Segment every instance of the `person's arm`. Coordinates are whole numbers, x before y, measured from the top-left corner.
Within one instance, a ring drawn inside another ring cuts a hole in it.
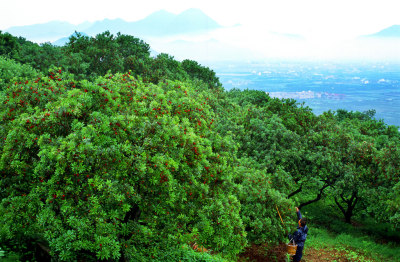
[[[302,219],[302,215],[298,207],[296,207],[296,211],[298,219],[298,220]]]

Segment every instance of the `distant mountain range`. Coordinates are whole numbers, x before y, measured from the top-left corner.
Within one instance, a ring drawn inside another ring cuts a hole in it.
[[[364,36],[365,37],[383,38],[400,38],[400,25],[393,25],[378,32],[373,34]]]
[[[23,26],[12,27],[4,31],[6,31],[15,36],[21,36],[31,41],[39,42],[43,42],[47,41],[51,42],[57,39],[71,35],[75,30],[80,32],[85,30],[91,26],[91,23],[87,22],[78,25],[74,25],[67,22],[57,21],[52,21],[42,24],[38,24]]]
[[[12,35],[24,37],[29,40],[39,42],[49,41],[52,42],[56,40],[58,45],[63,42],[60,38],[68,37],[75,31],[82,32],[90,36],[93,36],[107,30],[114,34],[118,32],[131,35],[138,37],[156,37],[202,32],[219,28],[221,27],[218,23],[198,9],[189,9],[179,14],[170,13],[164,10],[158,11],[141,20],[133,22],[128,22],[121,19],[106,19],[92,23],[86,22],[79,25],[73,25],[67,22],[53,21],[43,24],[39,24],[24,26],[12,27],[6,30]]]
[[[89,36],[86,33],[82,32],[75,31],[74,33],[69,36],[61,38],[53,42],[52,44],[56,46],[62,46],[66,44],[69,40],[70,37],[72,36],[76,36],[77,34],[77,32],[83,36]]]
[[[113,33],[119,32],[136,36],[165,36],[189,33],[195,33],[219,28],[220,26],[218,23],[206,15],[199,9],[189,9],[177,15],[176,15],[163,10],[156,12],[141,20],[134,22],[127,22],[121,19],[109,20],[108,19],[96,22],[89,28],[85,32],[92,35],[108,30]]]

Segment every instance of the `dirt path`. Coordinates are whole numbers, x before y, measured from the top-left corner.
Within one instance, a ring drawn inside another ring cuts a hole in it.
[[[323,249],[317,250],[309,247],[306,253],[303,257],[302,261],[307,262],[331,261],[344,262],[357,261],[355,260],[349,260],[346,256],[345,252],[339,252],[335,250],[331,250]]]
[[[323,248],[318,250],[313,248],[307,247],[303,256],[302,262],[321,262],[325,261],[348,262],[356,262],[367,261],[376,262],[373,260],[366,260],[362,257],[358,257],[356,253],[353,254],[345,251],[339,251],[332,248]],[[239,262],[264,262],[268,261],[281,262],[287,262],[286,249],[286,244],[281,244],[268,251],[265,251],[268,249],[266,245],[253,245],[247,249],[240,257]]]

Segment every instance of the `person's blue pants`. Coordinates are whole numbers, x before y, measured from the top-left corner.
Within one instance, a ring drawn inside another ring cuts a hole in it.
[[[295,256],[293,256],[293,262],[300,262],[302,257],[302,254],[304,246],[298,246],[296,252]]]

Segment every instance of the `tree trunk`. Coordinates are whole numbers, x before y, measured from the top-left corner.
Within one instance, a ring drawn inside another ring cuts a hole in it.
[[[336,196],[335,198],[335,202],[341,211],[345,219],[345,222],[349,224],[351,223],[351,219],[353,215],[353,212],[355,208],[358,201],[357,192],[355,191],[353,191],[351,197],[349,198],[348,199],[343,196],[343,192],[340,196],[340,197],[342,200],[347,206],[348,207],[345,207],[342,205],[340,203],[337,198]]]
[[[344,214],[345,220],[345,222],[349,224],[351,224],[351,218],[353,214],[351,213],[353,212],[347,212]]]

